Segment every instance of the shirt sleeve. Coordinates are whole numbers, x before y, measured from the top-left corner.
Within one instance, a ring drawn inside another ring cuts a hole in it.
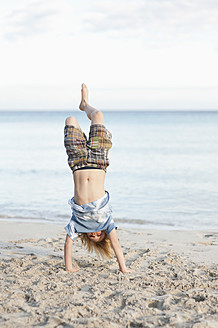
[[[64,228],[67,233],[72,240],[75,241],[78,236],[78,234],[75,229],[74,222],[72,221],[70,221],[68,225]]]
[[[109,224],[105,230],[105,231],[107,235],[108,236],[112,230],[116,228],[117,230],[117,228],[113,220],[114,219],[112,219]]]

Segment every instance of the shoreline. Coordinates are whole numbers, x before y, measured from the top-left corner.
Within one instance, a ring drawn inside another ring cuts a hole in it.
[[[35,223],[1,222],[0,237],[0,250],[1,266],[0,277],[1,283],[0,300],[0,325],[7,328],[40,326],[53,327],[110,327],[114,328],[131,327],[157,327],[162,326],[171,327],[216,328],[218,317],[216,310],[218,301],[217,290],[218,234],[214,231],[178,231],[138,230],[118,229],[118,234],[124,253],[127,265],[136,271],[132,273],[123,274],[119,271],[116,259],[108,260],[101,260],[83,249],[78,239],[73,246],[73,263],[81,269],[75,273],[68,273],[64,270],[63,251],[65,236],[64,227],[57,225]]]
[[[125,245],[125,240],[133,248],[135,244],[138,247],[148,247],[152,249],[161,247],[166,250],[168,249],[176,252],[180,255],[187,256],[191,260],[197,263],[214,264],[218,264],[218,233],[214,230],[170,230],[140,229],[118,228],[117,232],[121,241],[121,245]],[[30,223],[1,221],[0,238],[1,242],[5,243],[10,242],[11,245],[15,241],[30,239],[47,239],[48,241],[58,235],[63,235],[63,243],[64,243],[66,232],[65,234],[64,226],[50,223]],[[4,253],[0,245],[0,257]]]

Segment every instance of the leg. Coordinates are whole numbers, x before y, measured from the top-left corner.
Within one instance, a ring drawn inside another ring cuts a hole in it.
[[[68,117],[65,121],[65,125],[72,126],[77,127],[75,128],[80,128],[79,124],[76,118],[72,116]]]
[[[81,88],[82,95],[82,99],[79,107],[80,109],[81,110],[86,112],[87,116],[91,121],[91,124],[103,124],[104,126],[104,117],[102,112],[100,111],[99,111],[88,104],[88,90],[85,84],[82,84],[82,90]]]

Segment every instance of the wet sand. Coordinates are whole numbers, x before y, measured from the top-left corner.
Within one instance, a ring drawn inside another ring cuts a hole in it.
[[[73,263],[81,268],[78,273],[66,273],[64,269],[63,256],[63,249],[65,237],[63,227],[50,224],[24,223],[11,223],[1,220],[0,239],[1,276],[0,301],[0,327],[7,327],[109,327],[192,327],[196,328],[217,327],[218,317],[217,311],[218,297],[217,272],[218,252],[218,234],[214,231],[169,231],[143,230],[132,231],[125,229],[120,229],[118,233],[125,255],[127,265],[134,269],[135,273],[125,274],[119,272],[117,263],[115,258],[109,261],[99,259],[82,248],[79,240],[73,245]]]

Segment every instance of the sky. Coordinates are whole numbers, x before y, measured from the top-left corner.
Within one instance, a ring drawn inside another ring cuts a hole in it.
[[[80,86],[83,81],[89,88],[89,103],[99,109],[110,110],[218,110],[218,0],[110,0],[45,0],[8,0],[0,2],[0,110],[21,109],[28,110],[65,110],[77,108],[80,101]]]

